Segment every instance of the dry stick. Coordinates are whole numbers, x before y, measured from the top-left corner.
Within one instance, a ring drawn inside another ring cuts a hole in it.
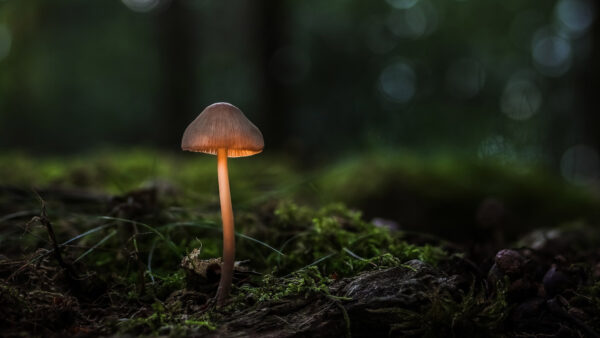
[[[51,224],[47,216],[47,212],[46,208],[45,201],[38,195],[42,204],[41,211],[40,215],[38,219],[40,223],[46,227],[50,240],[54,250],[54,255],[59,265],[65,269],[71,269],[64,261],[61,254],[60,248],[57,242],[56,237]]]
[[[139,296],[145,294],[145,284],[144,275],[146,269],[140,258],[140,256],[137,244],[137,236],[139,235],[139,231],[136,223],[132,224],[134,232],[133,238],[134,250],[134,254],[138,267],[138,285],[137,287]]]
[[[67,264],[63,259],[61,254],[60,247],[57,241],[52,225],[47,216],[46,204],[44,199],[34,190],[34,192],[37,196],[41,203],[41,212],[39,217],[33,219],[37,219],[40,223],[46,227],[50,240],[54,250],[53,253],[58,263],[66,272],[69,279],[74,282],[76,275],[71,265]]]

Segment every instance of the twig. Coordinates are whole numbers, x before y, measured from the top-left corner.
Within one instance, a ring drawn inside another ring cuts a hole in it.
[[[56,238],[52,225],[47,216],[46,205],[44,199],[36,192],[38,191],[33,190],[39,200],[41,204],[41,211],[40,216],[33,217],[32,221],[36,221],[40,223],[45,226],[49,236],[51,243],[53,247],[53,253],[55,258],[60,266],[68,273],[69,277],[75,277],[72,267],[65,262],[62,257],[59,245]]]
[[[140,256],[139,249],[137,243],[137,236],[140,235],[139,230],[136,223],[132,224],[134,232],[133,238],[134,250],[134,255],[138,268],[138,291],[139,295],[143,295],[145,292],[145,276],[144,276],[146,268],[143,263]]]

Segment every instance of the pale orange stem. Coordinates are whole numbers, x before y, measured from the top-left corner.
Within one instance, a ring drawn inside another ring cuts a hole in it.
[[[233,274],[235,255],[235,247],[234,220],[230,192],[227,162],[227,149],[218,149],[217,153],[218,169],[218,179],[222,221],[223,237],[223,263],[221,273],[221,277],[217,293],[217,306],[222,306],[228,297],[231,289]]]

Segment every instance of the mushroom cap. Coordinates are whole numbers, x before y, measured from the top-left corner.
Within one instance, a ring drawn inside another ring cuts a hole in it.
[[[201,152],[216,155],[218,149],[227,148],[227,157],[237,157],[250,156],[261,152],[264,147],[264,142],[262,134],[258,128],[251,122],[247,119],[240,109],[228,103],[222,102],[218,102],[206,107],[198,116],[195,120],[190,123],[184,132],[181,145],[182,150],[197,152]]]

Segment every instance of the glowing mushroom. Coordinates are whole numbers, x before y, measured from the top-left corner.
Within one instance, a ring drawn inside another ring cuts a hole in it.
[[[218,169],[218,178],[222,220],[223,234],[223,263],[220,282],[217,293],[217,306],[223,305],[229,294],[232,282],[235,254],[234,221],[230,193],[227,162],[227,157],[240,157],[249,156],[262,152],[264,145],[263,136],[258,128],[248,120],[238,108],[228,103],[215,103],[205,108],[201,113],[186,129],[183,136],[181,146],[184,151],[202,152],[217,155]]]

